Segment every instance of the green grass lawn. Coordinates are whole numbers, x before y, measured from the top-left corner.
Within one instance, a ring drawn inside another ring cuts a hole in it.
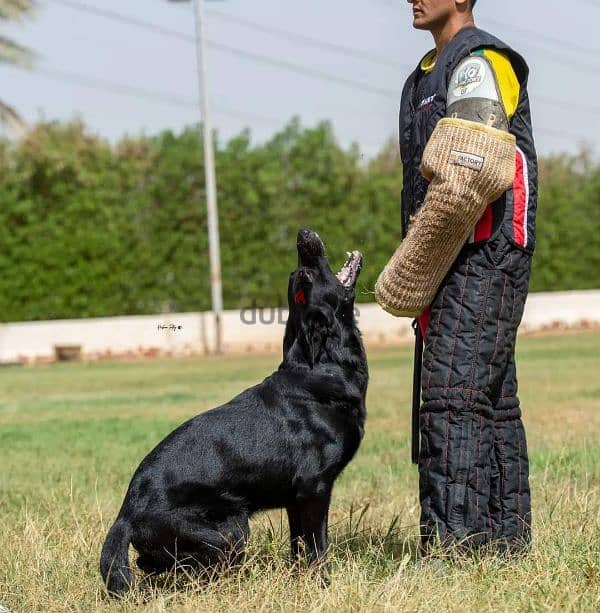
[[[241,569],[209,585],[176,576],[147,601],[134,592],[122,603],[106,598],[97,569],[102,540],[117,512],[131,475],[142,458],[163,436],[186,418],[223,402],[268,375],[279,363],[276,356],[63,365],[0,369],[0,604],[19,611],[42,610],[305,611],[469,611],[600,610],[600,333],[583,333],[522,339],[519,343],[519,381],[530,452],[535,542],[529,556],[503,564],[489,557],[458,560],[442,574],[417,566],[417,470],[410,464],[409,433],[412,353],[405,348],[369,352],[371,374],[366,435],[361,448],[336,485],[332,506],[331,551],[332,583],[328,590],[319,589],[310,574],[295,576],[288,568],[287,526],[280,511],[254,517],[247,560]]]

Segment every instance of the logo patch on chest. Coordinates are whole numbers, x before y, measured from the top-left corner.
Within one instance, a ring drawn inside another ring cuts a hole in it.
[[[425,98],[419,103],[418,107],[418,111],[423,111],[431,107],[436,97],[436,94],[434,94],[430,96]]]
[[[478,172],[482,170],[485,159],[484,157],[466,152],[451,149],[448,160],[450,164],[466,167]]]

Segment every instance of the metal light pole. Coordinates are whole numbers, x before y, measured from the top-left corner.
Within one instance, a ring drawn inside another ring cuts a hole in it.
[[[215,324],[215,353],[222,353],[222,313],[223,309],[218,216],[217,194],[211,119],[210,114],[205,56],[203,26],[204,12],[204,0],[192,0],[195,12],[197,65],[198,69],[198,83],[200,97],[203,129],[204,163],[206,191],[207,220],[208,226],[211,294],[211,301]],[[182,0],[169,0],[173,2]]]

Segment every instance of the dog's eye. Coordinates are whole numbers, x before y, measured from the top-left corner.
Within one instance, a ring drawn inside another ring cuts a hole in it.
[[[306,304],[306,296],[304,290],[305,289],[299,288],[295,293],[293,299],[294,299],[294,303],[299,304]]]

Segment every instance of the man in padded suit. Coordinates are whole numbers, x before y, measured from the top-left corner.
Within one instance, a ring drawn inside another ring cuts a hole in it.
[[[396,316],[418,317],[418,335],[424,339],[421,385],[422,401],[418,415],[421,448],[418,454],[422,547],[425,554],[438,539],[444,549],[453,545],[476,547],[486,545],[500,551],[519,552],[529,544],[531,520],[527,448],[518,397],[515,364],[515,340],[525,304],[535,237],[535,216],[537,200],[537,161],[532,133],[527,88],[528,67],[522,57],[499,39],[475,27],[472,10],[477,0],[411,0],[414,27],[432,32],[435,44],[408,79],[402,94],[399,135],[404,177],[402,197],[403,240],[376,282],[375,295],[382,308]]]

